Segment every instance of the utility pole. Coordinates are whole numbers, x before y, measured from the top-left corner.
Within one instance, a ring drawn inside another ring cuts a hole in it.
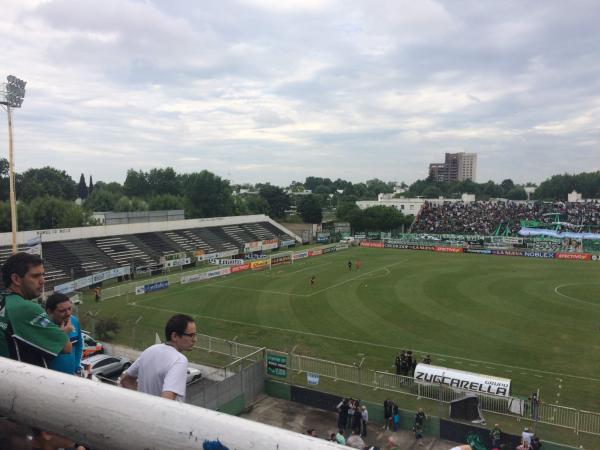
[[[24,99],[26,82],[17,78],[12,75],[8,75],[3,97],[0,101],[0,105],[6,106],[8,119],[9,147],[9,191],[11,210],[12,249],[13,254],[17,252],[17,215],[15,189],[14,172],[13,141],[12,108],[20,108]]]

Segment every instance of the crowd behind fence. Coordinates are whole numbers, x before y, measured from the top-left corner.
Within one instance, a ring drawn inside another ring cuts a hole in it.
[[[207,350],[235,356],[232,352],[247,352],[254,357],[268,353],[285,357],[288,362],[287,370],[302,373],[310,373],[335,380],[445,403],[449,403],[472,393],[451,388],[445,385],[416,383],[414,378],[336,362],[322,359],[268,349],[263,349],[209,336],[202,336],[198,345]],[[564,406],[542,403],[533,404],[531,399],[518,397],[503,397],[477,393],[481,411],[530,420],[573,430],[577,432],[600,435],[600,413],[581,410]]]

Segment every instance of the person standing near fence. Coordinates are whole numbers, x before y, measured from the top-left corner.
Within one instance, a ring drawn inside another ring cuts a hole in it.
[[[423,433],[424,423],[427,417],[422,408],[419,408],[415,416],[413,428],[414,433],[416,442],[419,445],[423,445],[422,439],[423,437]]]
[[[361,418],[362,416],[361,425],[361,437],[365,438],[367,435],[367,427],[369,419],[368,411],[365,405],[361,406]]]
[[[501,435],[502,433],[500,429],[498,424],[495,424],[491,431],[490,432],[490,436],[492,443],[492,448],[498,448],[500,444],[501,440]]]
[[[181,352],[192,350],[196,340],[196,325],[192,317],[184,314],[177,314],[169,319],[165,328],[166,343],[162,344],[156,344],[146,349],[121,378],[121,383],[123,387],[172,400],[184,401],[186,390],[188,360]]]

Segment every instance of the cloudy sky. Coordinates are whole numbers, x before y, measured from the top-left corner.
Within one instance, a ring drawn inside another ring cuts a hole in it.
[[[170,166],[180,173],[207,169],[235,183],[268,181],[282,185],[311,175],[360,181],[372,178],[410,182],[426,176],[429,162],[443,161],[444,152],[478,152],[478,181],[512,179],[518,182],[540,181],[553,174],[600,170],[600,1],[565,1],[303,0],[143,0],[1,0],[0,32],[1,78],[12,73],[28,82],[24,105],[14,113],[16,171],[49,165],[65,170],[77,180],[82,172],[99,180],[124,182],[126,170]],[[7,155],[6,114],[0,132],[2,157]]]

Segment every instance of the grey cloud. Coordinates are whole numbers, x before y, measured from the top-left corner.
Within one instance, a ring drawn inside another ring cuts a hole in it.
[[[76,176],[94,170],[94,178],[123,181],[127,168],[173,165],[180,171],[207,169],[243,181],[287,182],[313,174],[356,181],[375,177],[411,181],[425,176],[428,163],[442,159],[445,151],[478,151],[480,179],[538,181],[554,173],[598,169],[600,61],[599,3],[585,0],[568,5],[558,1],[372,1],[338,1],[293,9],[293,3],[270,9],[267,2],[233,1],[191,3],[186,0],[166,2],[110,0],[106,2],[57,0],[32,8],[15,4],[7,27],[0,31],[0,45],[11,62],[20,57],[13,69],[31,81],[23,109],[16,116],[20,163],[26,166],[59,165]],[[337,164],[318,165],[319,155]],[[111,154],[117,162],[107,163]]]

